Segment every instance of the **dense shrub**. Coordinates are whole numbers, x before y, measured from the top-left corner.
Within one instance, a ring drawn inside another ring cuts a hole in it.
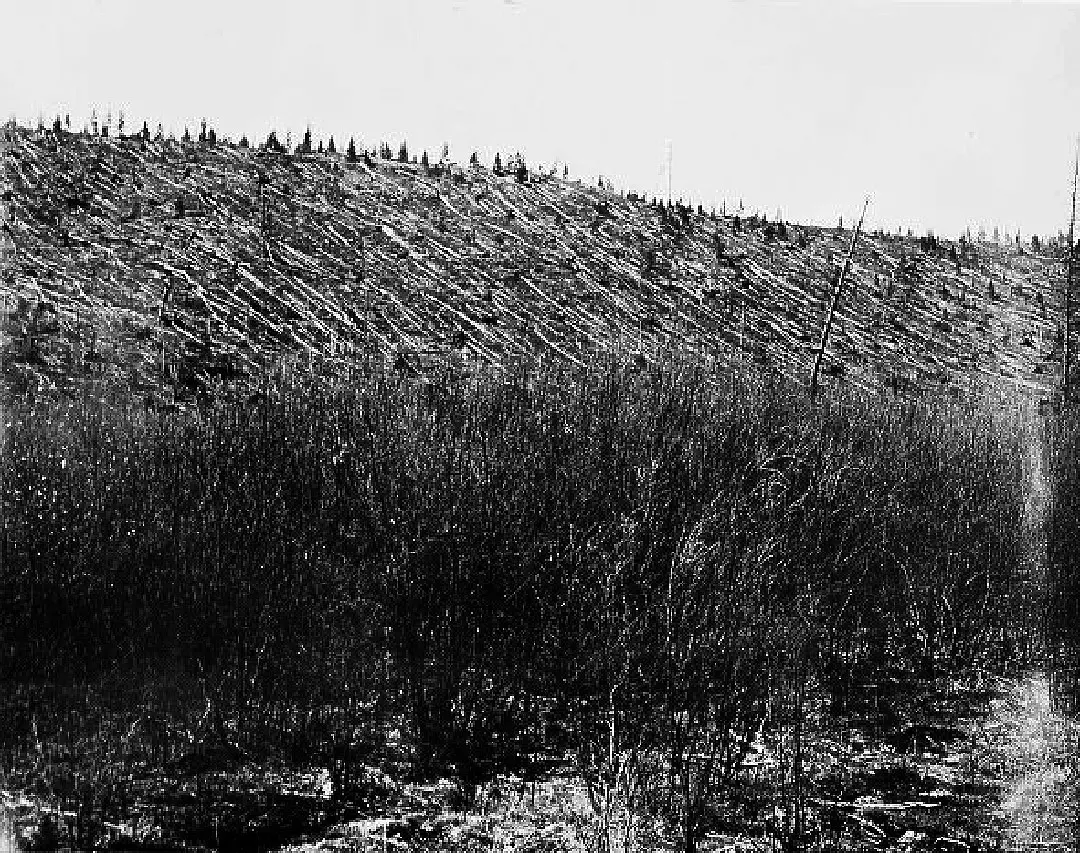
[[[1026,628],[1016,624],[1016,571],[1025,553],[1022,434],[1015,422],[984,402],[901,402],[891,397],[843,392],[811,408],[800,389],[768,376],[671,361],[645,368],[612,358],[585,369],[532,365],[470,378],[447,371],[421,380],[374,372],[349,383],[320,379],[269,381],[247,401],[220,401],[200,411],[152,412],[128,402],[91,396],[25,400],[10,408],[5,467],[0,663],[6,680],[78,681],[159,661],[183,677],[197,676],[240,742],[286,745],[298,709],[334,709],[330,729],[404,715],[419,764],[482,779],[498,761],[520,760],[569,739],[586,777],[602,788],[617,754],[664,755],[674,788],[661,798],[690,836],[701,833],[708,800],[736,766],[767,706],[814,678],[837,694],[882,668],[909,674],[978,668]]]

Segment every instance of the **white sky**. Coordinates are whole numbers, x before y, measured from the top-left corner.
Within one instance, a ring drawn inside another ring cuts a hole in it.
[[[476,149],[489,165],[495,151],[522,151],[530,163],[568,162],[572,174],[654,194],[664,191],[665,143],[672,140],[674,193],[708,205],[725,200],[797,221],[851,220],[869,193],[871,226],[930,228],[953,236],[969,224],[1054,234],[1067,224],[1073,151],[1080,124],[1080,4],[1013,2],[840,2],[774,3],[745,0],[289,0],[0,0],[0,111],[26,122],[63,111],[81,128],[92,110],[125,110],[132,130],[145,119],[179,131],[206,115],[222,134],[261,141],[272,126],[297,138],[310,122],[317,137],[354,135],[369,148],[384,140],[437,155],[445,141],[460,162]]]

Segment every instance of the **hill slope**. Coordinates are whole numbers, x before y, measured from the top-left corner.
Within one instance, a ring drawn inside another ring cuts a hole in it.
[[[0,324],[6,377],[16,383],[64,384],[79,376],[113,376],[145,391],[166,385],[189,393],[295,354],[340,368],[361,353],[417,368],[450,352],[489,363],[539,352],[577,361],[612,345],[652,358],[667,342],[720,358],[748,357],[798,376],[809,371],[831,280],[842,263],[851,231],[775,224],[678,208],[668,211],[639,199],[538,173],[498,175],[483,167],[437,166],[334,155],[284,155],[233,146],[18,130],[3,163],[11,244],[0,289],[5,309]],[[1014,246],[937,244],[878,233],[861,238],[825,371],[861,384],[971,383],[975,375],[1049,388],[1059,372],[1061,263]]]

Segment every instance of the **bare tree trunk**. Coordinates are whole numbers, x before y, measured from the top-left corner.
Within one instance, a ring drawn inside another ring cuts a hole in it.
[[[834,316],[849,268],[858,237],[862,227],[869,201],[868,197],[864,202],[864,206],[856,228],[853,232],[843,266],[837,280],[825,318],[811,376],[810,395],[812,401],[816,398],[821,364],[825,353]]]
[[[1064,300],[1063,343],[1063,404],[1068,405],[1070,401],[1071,369],[1071,322],[1073,277],[1075,265],[1075,229],[1078,173],[1080,175],[1080,139],[1078,139],[1076,155],[1074,159],[1074,175],[1071,212],[1067,252],[1067,265]]]

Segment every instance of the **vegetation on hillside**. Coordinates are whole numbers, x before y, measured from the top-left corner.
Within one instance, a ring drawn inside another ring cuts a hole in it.
[[[858,684],[992,669],[1028,632],[1011,584],[1023,552],[1023,475],[1017,425],[974,402],[901,403],[879,395],[835,395],[811,410],[783,379],[671,357],[644,369],[614,355],[587,368],[533,364],[476,377],[452,369],[415,381],[376,369],[347,383],[313,376],[266,380],[258,394],[194,411],[154,411],[125,398],[39,396],[12,410],[6,454],[0,658],[6,682],[63,685],[126,677],[175,687],[149,693],[139,713],[167,721],[158,748],[175,757],[208,739],[251,753],[336,766],[335,795],[346,799],[357,791],[347,769],[378,761],[397,727],[414,773],[457,778],[467,796],[501,771],[533,775],[572,756],[605,828],[632,778],[639,808],[661,817],[692,846],[731,806],[743,762],[763,732],[798,733],[811,688],[842,708]]]
[[[0,281],[4,416],[0,548],[0,781],[57,806],[32,843],[103,846],[121,823],[130,838],[263,848],[338,821],[411,809],[416,791],[453,779],[447,808],[482,811],[505,784],[576,786],[588,817],[576,823],[577,846],[601,853],[675,845],[689,853],[708,835],[733,827],[797,846],[881,841],[918,818],[863,819],[861,798],[872,790],[899,801],[946,790],[953,830],[986,805],[972,744],[962,782],[954,749],[989,677],[1046,658],[1070,666],[1077,638],[1074,538],[1080,433],[1067,412],[1041,432],[1026,393],[1051,388],[1061,356],[1059,260],[1046,244],[872,234],[859,241],[827,356],[825,393],[812,405],[804,385],[825,304],[851,234],[620,194],[528,166],[521,154],[465,167],[383,142],[376,150],[272,132],[261,146],[223,141],[205,122],[178,141],[158,134],[70,133],[58,120],[51,130],[17,130],[5,170],[13,261]]]
[[[472,363],[501,363],[544,354],[579,364],[606,349],[633,350],[650,360],[671,343],[722,360],[750,357],[790,377],[806,374],[817,341],[826,295],[843,259],[850,231],[787,223],[743,210],[720,213],[572,181],[512,156],[491,171],[480,163],[416,162],[403,143],[396,158],[386,142],[379,157],[352,142],[346,154],[317,151],[309,131],[295,149],[273,132],[260,148],[228,143],[206,129],[184,141],[145,131],[128,137],[71,132],[55,125],[52,130],[18,129],[5,168],[15,255],[0,288],[6,308],[0,332],[8,383],[45,386],[107,376],[169,401],[213,394],[218,383],[254,376],[283,359],[325,359],[341,371],[361,352],[420,369],[453,353]],[[876,232],[860,238],[825,371],[855,385],[913,388],[967,386],[975,376],[1049,387],[1060,355],[1061,265],[1048,248],[962,239],[957,242]]]

